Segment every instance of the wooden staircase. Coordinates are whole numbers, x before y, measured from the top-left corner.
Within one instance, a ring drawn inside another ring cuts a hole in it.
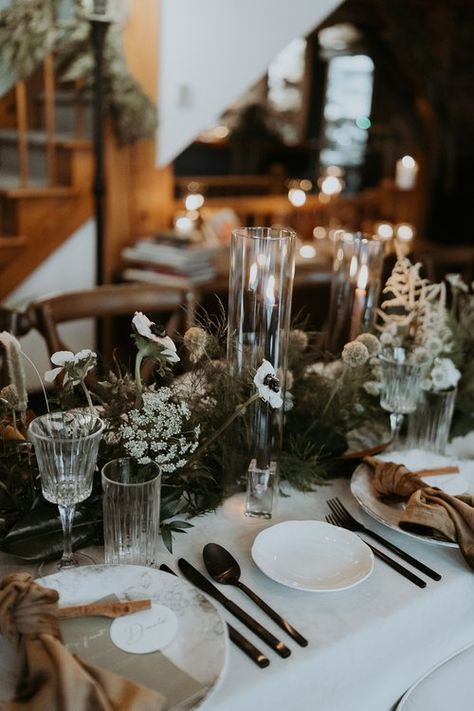
[[[5,96],[0,99],[0,302],[10,293],[38,266],[93,214],[91,190],[93,171],[92,141],[88,135],[90,124],[90,101],[72,84],[56,93],[52,60],[48,58],[41,69],[27,81],[20,82]]]

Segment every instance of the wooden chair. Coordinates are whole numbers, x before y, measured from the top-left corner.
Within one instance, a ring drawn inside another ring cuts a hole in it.
[[[133,315],[134,311],[142,311],[154,319],[161,315],[163,324],[170,335],[186,328],[192,321],[194,309],[194,293],[180,290],[164,289],[154,285],[133,283],[100,286],[89,290],[62,293],[38,299],[28,306],[27,315],[33,325],[44,338],[50,355],[59,350],[67,349],[58,332],[58,325],[64,323],[82,319],[92,318],[99,319],[117,316]]]

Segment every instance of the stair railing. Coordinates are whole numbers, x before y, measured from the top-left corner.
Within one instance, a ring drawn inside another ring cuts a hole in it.
[[[55,137],[55,86],[54,63],[52,54],[47,54],[43,62],[43,75],[45,95],[45,125],[47,137],[47,156],[48,178],[50,185],[54,185],[56,181],[56,160]]]
[[[45,120],[46,142],[47,168],[48,182],[51,186],[56,183],[57,175],[55,131],[55,87],[54,62],[52,54],[47,54],[42,63],[42,76],[45,99]],[[19,170],[20,176],[20,187],[27,187],[29,182],[29,156],[28,133],[28,102],[26,81],[22,79],[17,82],[15,88],[16,110],[16,119],[18,135]]]

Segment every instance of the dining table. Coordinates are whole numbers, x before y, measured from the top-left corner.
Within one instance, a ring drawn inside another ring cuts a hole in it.
[[[302,711],[392,711],[408,688],[434,666],[474,642],[474,576],[458,549],[431,544],[383,526],[364,513],[352,495],[348,479],[337,478],[305,494],[284,484],[271,520],[249,518],[244,515],[244,494],[237,494],[229,498],[215,511],[192,519],[193,528],[174,537],[172,554],[161,543],[160,561],[180,576],[177,561],[181,556],[207,576],[202,557],[203,546],[212,542],[224,546],[238,560],[242,573],[241,580],[291,623],[309,641],[306,647],[299,646],[240,590],[232,586],[218,586],[229,598],[247,611],[291,649],[291,656],[281,658],[231,615],[218,606],[225,619],[267,654],[271,662],[265,669],[259,667],[231,643],[224,674],[202,707],[209,711],[275,711],[291,709]],[[372,574],[356,586],[336,592],[310,592],[291,588],[266,577],[252,560],[251,549],[256,536],[264,529],[284,521],[324,521],[329,511],[327,500],[337,496],[357,519],[442,575],[438,581],[429,578],[402,561],[403,565],[427,581],[426,587],[420,588],[376,558]],[[2,553],[0,557],[0,576],[19,569],[37,572],[36,567]],[[99,547],[87,549],[97,563],[103,562],[103,550]]]

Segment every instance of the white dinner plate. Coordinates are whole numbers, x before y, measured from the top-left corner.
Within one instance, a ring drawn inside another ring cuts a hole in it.
[[[111,620],[104,620],[104,628],[98,631],[91,627],[98,618],[84,618],[72,621],[79,626],[66,628],[65,641],[69,649],[86,661],[120,673],[167,696],[166,708],[195,709],[211,694],[223,677],[227,665],[228,641],[225,623],[219,611],[204,595],[191,585],[179,578],[157,570],[138,566],[113,566],[100,565],[83,567],[58,573],[38,580],[41,584],[59,591],[59,606],[76,605],[114,596],[121,600],[148,598],[172,610],[177,619],[177,631],[170,642],[153,654],[127,654],[116,647],[111,640],[109,627]],[[16,652],[4,637],[0,637],[0,702],[11,698],[14,692],[16,673]]]
[[[332,592],[350,588],[362,582],[371,574],[374,564],[372,551],[358,536],[346,530],[321,521],[287,521],[266,529],[257,535],[253,544],[251,553],[254,561],[264,574],[277,582],[299,590],[315,592]]]
[[[353,473],[350,486],[353,495],[367,514],[381,523],[403,534],[419,540],[438,545],[449,547],[457,547],[457,543],[433,536],[413,533],[400,528],[399,523],[401,514],[405,508],[405,502],[381,500],[372,485],[372,469],[362,462]],[[408,469],[415,471],[421,468],[435,468],[443,466],[458,466],[460,470],[459,474],[440,475],[423,478],[426,482],[447,492],[452,495],[457,495],[474,491],[474,460],[460,460],[417,450],[407,450],[405,451],[384,453],[376,456],[380,459],[404,464]]]
[[[415,683],[405,694],[397,707],[395,711],[445,711],[450,708],[456,711],[472,711],[473,707],[472,676],[472,670],[474,666],[474,645],[470,645],[436,666]]]

